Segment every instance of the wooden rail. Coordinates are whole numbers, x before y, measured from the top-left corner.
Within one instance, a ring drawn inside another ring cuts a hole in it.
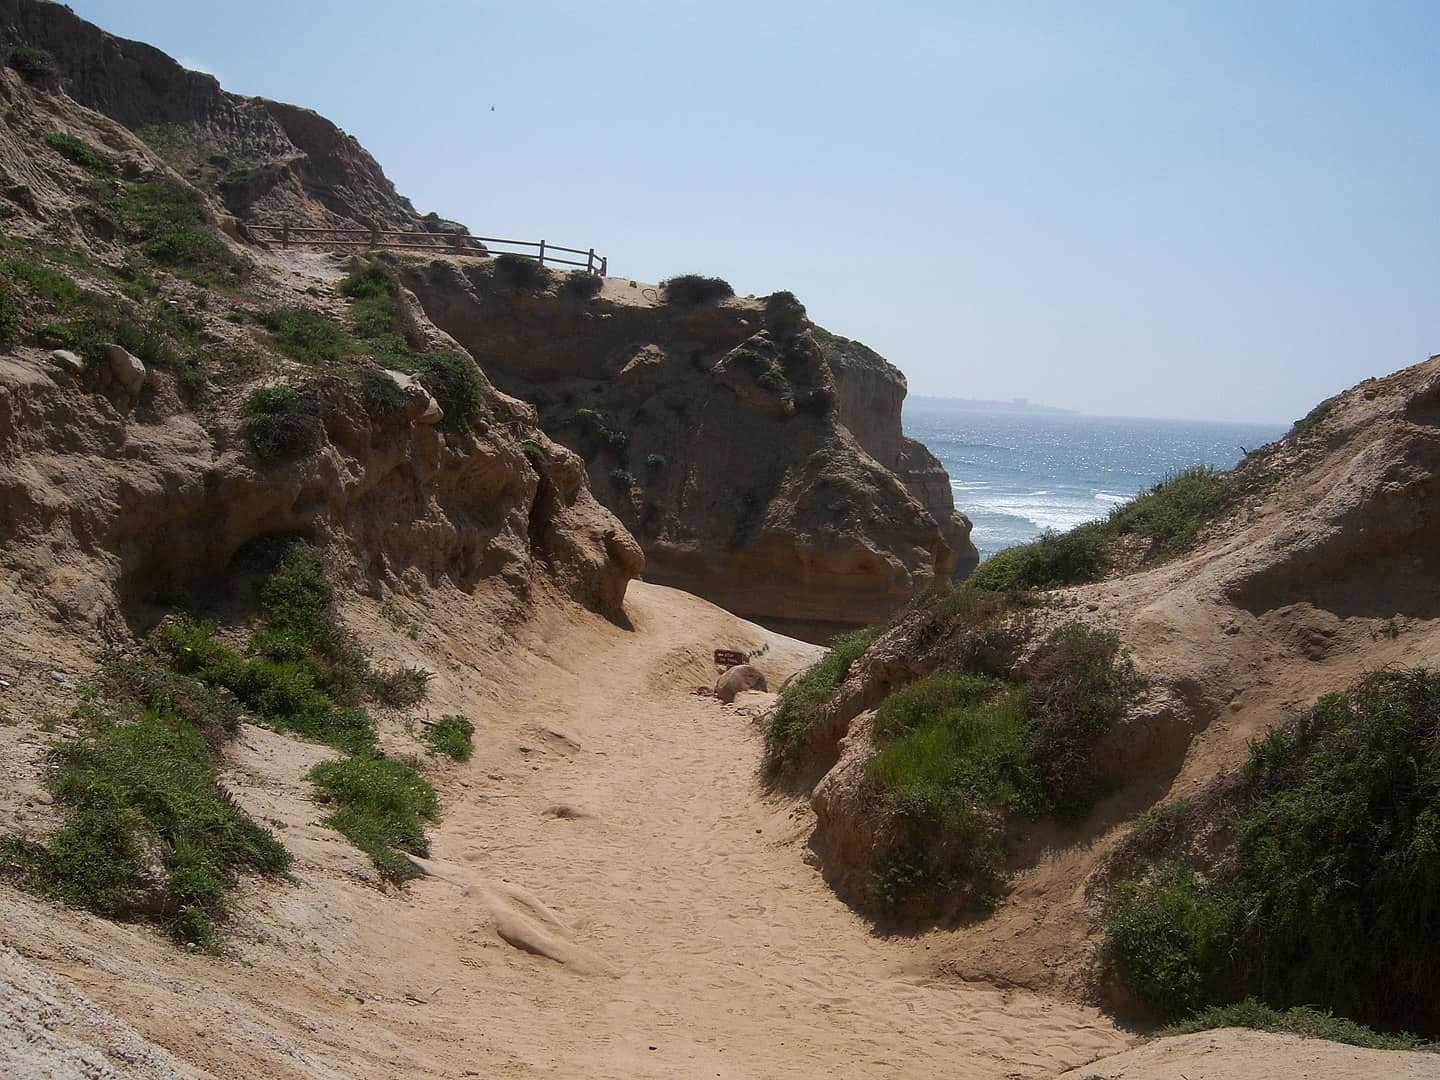
[[[379,229],[297,226],[286,223],[276,224],[246,223],[243,228],[248,237],[259,242],[278,243],[282,249],[299,246],[370,250],[380,248],[436,252],[482,257],[508,253],[494,250],[496,244],[508,249],[531,249],[508,252],[538,261],[542,266],[548,263],[582,269],[589,273],[607,276],[609,259],[596,253],[594,249],[575,249],[542,241],[534,242],[457,234]],[[561,257],[557,252],[585,257],[583,261]]]

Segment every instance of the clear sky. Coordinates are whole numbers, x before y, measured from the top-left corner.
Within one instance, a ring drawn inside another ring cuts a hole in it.
[[[1033,400],[1103,414],[1290,421],[1333,392],[1440,352],[1440,4],[1432,0],[1142,0],[859,3],[852,0],[607,1],[331,0],[69,0],[76,13],[218,75],[227,88],[313,107],[359,138],[418,207],[466,222],[474,232],[601,249],[615,273],[650,282],[681,271],[723,275],[743,294],[790,288],[830,330],[868,342],[908,372],[912,393]]]

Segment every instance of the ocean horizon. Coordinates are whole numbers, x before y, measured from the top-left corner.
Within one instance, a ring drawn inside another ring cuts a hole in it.
[[[984,558],[1006,548],[1034,540],[1046,531],[1061,531],[1108,516],[1110,510],[1183,468],[1203,463],[1219,469],[1232,469],[1246,453],[1285,434],[1290,424],[1095,416],[1071,412],[937,406],[933,398],[904,405],[905,434],[926,444],[949,472],[957,508],[974,521],[973,541]]]

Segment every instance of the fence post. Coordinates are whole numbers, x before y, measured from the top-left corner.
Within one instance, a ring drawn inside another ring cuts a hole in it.
[[[543,268],[545,260],[545,252],[546,242],[542,239],[539,243],[539,263]]]
[[[593,247],[589,251],[587,257],[587,266],[586,264],[587,273],[594,273],[594,267],[595,253]]]
[[[289,235],[289,227],[288,222],[281,225],[281,243],[282,249],[288,249]]]
[[[608,277],[608,257],[601,257],[601,277]]]
[[[379,246],[379,232],[378,227],[372,226],[370,229],[369,248],[374,249]]]

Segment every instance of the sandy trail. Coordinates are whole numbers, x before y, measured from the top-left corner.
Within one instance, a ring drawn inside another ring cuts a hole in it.
[[[440,940],[493,943],[484,921],[495,920],[502,937],[537,951],[503,956],[507,992],[544,1004],[500,1040],[527,1065],[568,1076],[663,1076],[994,1076],[1048,1074],[1122,1047],[1128,1041],[1095,1011],[1038,997],[930,979],[923,944],[904,939],[881,940],[802,861],[809,812],[759,795],[755,781],[760,735],[749,717],[688,691],[711,678],[708,648],[735,639],[738,625],[772,646],[764,661],[777,673],[806,663],[812,648],[767,634],[683,593],[637,584],[627,605],[634,633],[594,626],[570,633],[553,651],[573,666],[538,678],[510,706],[534,731],[516,779],[477,781],[476,797],[452,806],[434,844],[436,879],[414,886],[414,915],[429,922]],[[491,1012],[476,1023],[492,1030],[500,1018]],[[536,901],[563,926],[534,913]]]
[[[711,649],[770,647],[758,662],[774,680],[810,662],[818,649],[762,630],[687,594],[636,582],[627,605],[633,631],[568,607],[543,605],[510,636],[463,595],[427,597],[425,634],[415,643],[353,605],[378,653],[435,669],[431,709],[466,712],[478,723],[475,755],[465,766],[431,766],[446,808],[426,864],[433,873],[398,893],[376,890],[367,859],[326,826],[304,773],[326,750],[250,727],[232,748],[226,783],[295,853],[294,880],[244,890],[223,957],[186,954],[149,927],[119,924],[0,890],[0,944],[87,997],[85,1038],[127,1025],[194,1075],[226,1078],[545,1076],[576,1077],[1047,1077],[1132,1043],[1095,1010],[1033,994],[938,978],[926,938],[877,938],[803,860],[812,817],[804,804],[763,796],[755,780],[762,740],[748,704],[735,709],[690,692],[712,680]],[[136,1076],[169,1076],[128,1053],[121,1037],[105,1037],[111,1060]],[[415,741],[392,729],[392,750],[412,754]]]

